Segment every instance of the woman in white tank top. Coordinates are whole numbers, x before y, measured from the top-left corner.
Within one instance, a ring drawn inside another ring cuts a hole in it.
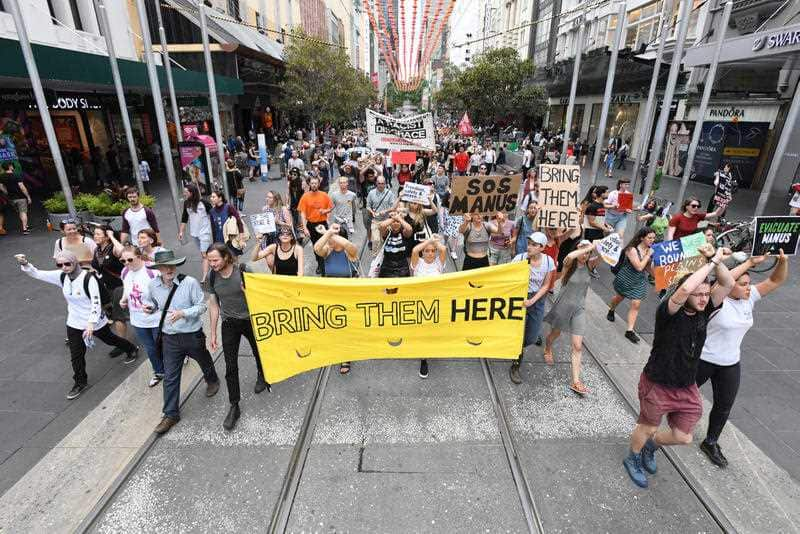
[[[432,236],[414,247],[411,254],[411,266],[414,276],[431,276],[443,274],[444,269],[447,249],[443,242],[442,238],[437,234],[433,234]],[[419,376],[424,379],[428,377],[428,365],[426,359],[422,359],[420,365]]]

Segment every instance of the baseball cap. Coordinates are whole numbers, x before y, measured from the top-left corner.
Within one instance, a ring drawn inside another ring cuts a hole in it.
[[[534,243],[538,244],[542,246],[546,246],[548,241],[548,240],[545,234],[541,232],[534,232],[528,236],[528,240]]]

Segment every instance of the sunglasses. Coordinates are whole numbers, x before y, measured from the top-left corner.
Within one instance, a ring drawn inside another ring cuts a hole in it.
[[[700,206],[700,204],[693,204],[695,203],[691,204],[690,203],[689,207],[694,208],[699,208]]]
[[[120,261],[123,263],[132,263],[134,262],[136,258],[122,258]]]
[[[72,262],[56,262],[56,266],[59,268],[66,267],[70,267],[73,265]]]

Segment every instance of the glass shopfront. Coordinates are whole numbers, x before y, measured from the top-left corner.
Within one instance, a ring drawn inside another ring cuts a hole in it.
[[[640,103],[612,103],[609,108],[609,112],[604,137],[606,143],[611,136],[617,136],[630,143],[631,143],[634,136],[640,107]],[[590,144],[596,143],[597,135],[602,107],[602,103],[597,103],[592,105],[592,109],[589,128],[588,139]]]

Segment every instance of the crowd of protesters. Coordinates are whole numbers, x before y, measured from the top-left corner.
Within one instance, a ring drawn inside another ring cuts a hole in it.
[[[257,367],[255,394],[271,389],[263,372],[244,294],[244,273],[252,268],[239,258],[250,245],[250,265],[262,262],[265,272],[286,276],[304,276],[312,260],[317,275],[327,277],[400,277],[441,275],[447,269],[448,251],[455,269],[469,270],[518,261],[529,265],[524,334],[519,356],[508,368],[513,384],[523,383],[521,364],[526,346],[544,344],[543,361],[554,364],[553,345],[562,333],[570,335],[571,365],[568,387],[582,398],[592,393],[581,377],[582,342],[586,331],[586,297],[599,262],[595,243],[614,232],[622,236],[632,210],[620,207],[619,195],[629,191],[629,181],[620,179],[614,192],[594,184],[581,202],[578,228],[539,228],[538,164],[560,161],[561,136],[539,132],[523,140],[521,168],[508,168],[506,144],[440,132],[436,151],[418,152],[415,163],[393,164],[391,154],[369,150],[362,130],[324,132],[319,145],[302,131],[278,147],[281,180],[286,180],[287,196],[274,189],[267,193],[262,213],[271,213],[275,230],[256,234],[253,244],[242,211],[246,185],[238,169],[231,166],[229,187],[235,199],[227,199],[219,186],[207,194],[195,183],[186,183],[178,240],[190,235],[199,252],[202,280],[177,272],[186,259],[163,247],[155,213],[140,203],[138,190],[129,187],[121,234],[101,225],[85,237],[76,221],[64,220],[53,253],[56,270],[39,270],[18,254],[21,269],[34,278],[59,286],[67,303],[67,336],[75,382],[66,398],[75,399],[87,387],[86,352],[98,339],[112,347],[110,357],[125,355],[124,363],[135,363],[140,349],[127,339],[126,322],[148,357],[153,374],[149,387],[163,383],[163,417],[154,431],[162,435],[179,422],[180,375],[186,357],[198,361],[207,385],[205,395],[214,396],[221,387],[209,349],[223,348],[229,405],[222,427],[232,431],[241,415],[238,353],[242,336],[250,343]],[[661,446],[688,443],[703,410],[698,386],[710,380],[714,389],[711,422],[701,449],[719,467],[728,464],[717,442],[738,391],[741,340],[752,324],[753,305],[786,281],[789,265],[782,251],[770,279],[752,285],[747,269],[765,260],[757,256],[730,270],[725,266],[731,251],[710,244],[700,249],[709,263],[672,284],[658,307],[651,353],[639,383],[640,411],[624,466],[632,481],[645,488],[656,469],[655,451]],[[625,338],[639,344],[635,326],[642,300],[649,294],[653,271],[651,246],[659,240],[678,238],[697,232],[699,222],[720,216],[724,206],[705,214],[698,199],[690,197],[672,219],[654,203],[646,203],[636,222],[643,225],[623,247],[614,278],[607,319],[614,322],[617,305],[630,300]],[[452,184],[466,176],[519,172],[524,174],[515,209],[490,215],[449,213]],[[410,183],[429,185],[429,197],[424,204],[403,201],[403,187]],[[232,139],[230,152],[245,153],[251,181],[257,177],[257,152]],[[369,273],[363,273],[355,236],[359,226],[364,228],[365,249],[371,252]],[[579,141],[569,144],[568,162],[583,164],[590,148]],[[624,160],[628,144],[621,140],[606,158]],[[420,360],[419,377],[429,376],[428,360]],[[201,320],[207,311],[211,322],[207,340]],[[341,363],[340,374],[351,373],[351,362]],[[665,415],[670,429],[657,431]],[[542,323],[550,325],[543,342]]]

